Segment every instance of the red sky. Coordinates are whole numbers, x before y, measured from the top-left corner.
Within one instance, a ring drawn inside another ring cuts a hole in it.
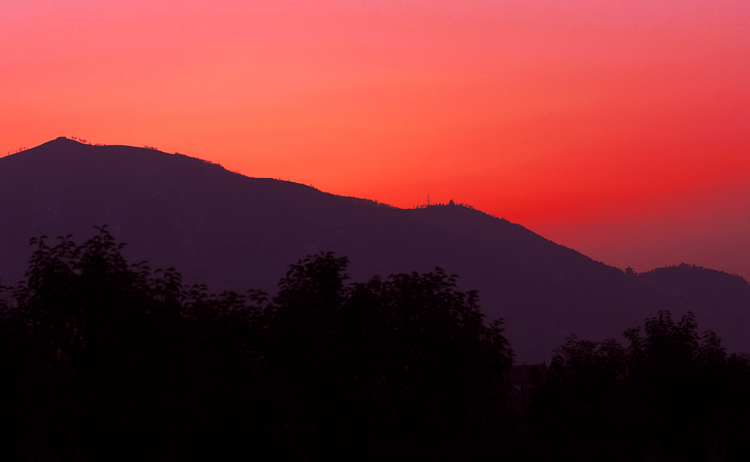
[[[0,14],[0,153],[35,146],[58,136],[79,137],[93,143],[143,145],[211,160],[248,176],[280,178],[308,184],[327,192],[369,198],[401,207],[454,200],[518,223],[607,264],[644,270],[685,261],[750,277],[750,8],[746,0],[618,1],[330,0],[326,1],[2,0]]]

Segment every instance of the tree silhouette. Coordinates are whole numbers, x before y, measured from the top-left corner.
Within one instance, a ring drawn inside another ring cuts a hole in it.
[[[363,447],[386,451],[388,447],[416,447],[418,451],[440,449],[449,441],[487,438],[508,415],[504,413],[509,391],[507,372],[512,361],[512,354],[499,322],[486,327],[474,292],[464,293],[455,289],[455,277],[447,277],[442,270],[420,275],[415,273],[394,275],[385,280],[375,278],[366,283],[345,285],[347,259],[335,257],[329,253],[309,257],[292,266],[280,285],[280,292],[271,305],[269,331],[272,339],[268,356],[274,379],[284,382],[286,393],[275,401],[286,403],[291,438],[317,446],[325,453],[361,451]]]
[[[513,356],[499,321],[485,326],[476,293],[456,291],[455,279],[439,269],[427,274],[403,274],[356,284],[347,282],[347,259],[330,253],[310,256],[290,267],[274,298],[260,292],[210,294],[205,285],[184,286],[181,275],[174,269],[152,271],[145,261],[130,266],[105,226],[95,236],[78,246],[66,235],[51,246],[46,236],[30,241],[35,247],[25,281],[0,293],[0,370],[8,380],[0,381],[1,450],[6,459],[114,460],[231,458],[236,455],[264,460],[369,455],[373,458],[411,455],[427,457],[457,446],[462,453],[495,436],[507,421],[505,409],[509,393],[507,374]]]
[[[743,355],[727,355],[715,333],[709,331],[699,337],[694,316],[690,313],[675,322],[667,310],[645,321],[644,337],[639,327],[624,332],[630,343],[627,348],[612,339],[599,343],[571,338],[557,350],[545,375],[536,386],[527,414],[527,422],[543,454],[555,453],[558,458],[582,460],[662,458],[668,460],[724,460],[730,453],[743,460],[748,454],[740,443],[748,437],[750,410],[748,403],[750,361]]]

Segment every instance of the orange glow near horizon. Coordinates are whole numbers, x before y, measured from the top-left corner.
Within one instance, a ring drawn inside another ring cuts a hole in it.
[[[683,261],[750,276],[750,19],[747,0],[599,2],[591,0],[514,2],[437,0],[389,1],[241,1],[116,0],[108,1],[9,0],[0,4],[0,96],[0,153],[37,145],[59,136],[76,136],[97,143],[148,146],[207,159],[249,176],[288,179],[341,195],[364,197],[402,207],[453,200],[526,226],[548,238],[611,265],[642,271]]]

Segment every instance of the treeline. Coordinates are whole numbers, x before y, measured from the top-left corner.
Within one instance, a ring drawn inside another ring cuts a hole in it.
[[[625,346],[613,340],[597,343],[572,337],[558,349],[545,373],[539,375],[533,398],[525,409],[526,435],[534,444],[532,453],[537,460],[638,460],[701,461],[748,460],[750,456],[750,361],[747,355],[727,354],[715,332],[707,331],[700,337],[693,315],[689,313],[676,322],[668,312],[660,312],[657,317],[646,320],[643,333],[639,327],[624,332],[629,345]]]
[[[514,356],[499,321],[485,325],[476,293],[457,291],[454,277],[438,269],[428,274],[401,274],[354,284],[346,279],[347,260],[330,254],[315,255],[290,266],[275,297],[261,292],[210,294],[204,285],[184,285],[177,270],[153,271],[144,263],[128,265],[113,237],[104,229],[81,246],[64,237],[50,245],[47,238],[31,239],[35,247],[25,281],[1,291],[0,307],[0,459],[9,460],[305,460],[353,458],[375,460],[747,460],[745,442],[750,436],[750,362],[746,356],[727,354],[713,332],[700,337],[691,315],[674,322],[667,312],[647,321],[644,330],[627,330],[628,347],[611,340],[600,343],[571,339],[556,351],[549,367],[537,369],[531,393],[522,397],[508,378]]]
[[[105,230],[78,247],[69,237],[49,246],[46,239],[32,239],[35,250],[24,282],[4,292],[0,330],[0,422],[0,448],[5,460],[223,460],[227,459],[294,460],[367,456],[374,461],[396,456],[431,457],[450,447],[471,448],[493,437],[508,419],[505,407],[510,391],[507,375],[513,356],[499,323],[484,325],[475,293],[456,291],[455,280],[439,270],[425,274],[402,274],[363,283],[346,283],[346,259],[327,254],[312,256],[290,267],[273,299],[261,292],[209,294],[204,286],[184,286],[176,270],[152,271],[144,264],[128,265],[112,236]]]

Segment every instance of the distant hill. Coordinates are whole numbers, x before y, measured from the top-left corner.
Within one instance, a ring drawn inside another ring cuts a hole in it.
[[[78,243],[94,234],[93,226],[107,225],[116,238],[127,245],[125,254],[131,262],[148,260],[152,268],[177,267],[187,283],[204,282],[213,291],[259,288],[275,293],[276,284],[290,265],[311,252],[332,251],[351,260],[349,273],[355,281],[400,272],[426,272],[437,266],[460,276],[459,289],[477,289],[488,320],[505,317],[508,337],[520,363],[542,361],[570,335],[596,340],[614,336],[667,308],[676,316],[694,310],[701,329],[715,329],[731,351],[750,351],[750,287],[744,279],[721,272],[686,265],[630,275],[554,243],[521,226],[461,205],[443,205],[403,210],[367,200],[333,195],[292,182],[246,177],[209,162],[187,156],[125,146],[91,146],[60,137],[35,148],[0,159],[0,283],[14,283],[22,276],[31,253],[29,237],[73,234]]]

